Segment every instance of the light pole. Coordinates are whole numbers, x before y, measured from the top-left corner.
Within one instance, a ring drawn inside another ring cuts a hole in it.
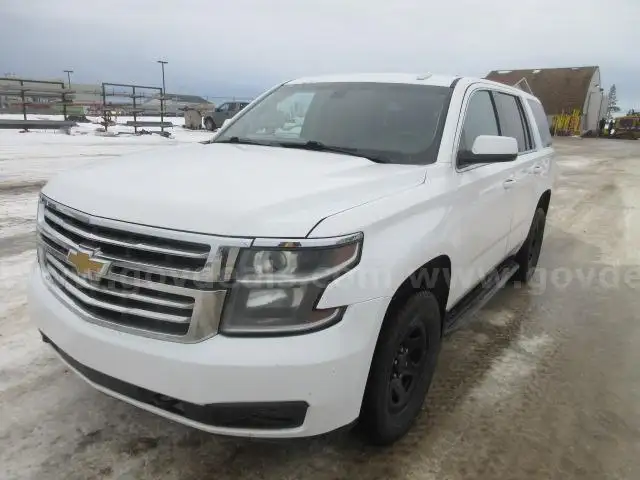
[[[64,119],[67,120],[67,98],[65,93],[62,93]],[[65,73],[67,73],[68,81],[68,89],[70,92],[71,88],[71,74],[75,72],[72,70],[64,70]]]
[[[64,70],[65,73],[67,73],[68,81],[68,87],[70,90],[71,86],[71,74],[75,72],[72,70]]]
[[[162,60],[157,60],[157,63],[161,63],[162,75],[162,84],[161,107],[161,122],[164,123],[165,103],[166,90],[165,81],[165,65],[169,62]],[[162,125],[160,130],[164,132],[164,128]]]

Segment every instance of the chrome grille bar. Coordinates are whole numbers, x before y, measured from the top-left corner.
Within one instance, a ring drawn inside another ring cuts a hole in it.
[[[107,260],[112,261],[114,265],[127,269],[137,271],[141,271],[152,274],[156,274],[168,277],[172,277],[202,281],[206,281],[202,271],[193,271],[174,268],[167,268],[140,261],[133,261],[124,259],[110,255],[101,254],[100,258]],[[43,224],[40,228],[40,233],[49,239],[67,250],[71,249],[76,250],[84,250],[85,248],[52,228],[48,224]],[[208,268],[206,263],[204,269]]]
[[[142,278],[123,275],[112,272],[109,272],[101,277],[105,280],[114,281],[134,287],[143,288],[171,294],[193,297],[197,303],[207,291],[185,287],[181,285],[156,282]],[[52,256],[59,261],[71,268],[66,256],[66,253],[62,253],[49,247],[46,251],[48,255]],[[48,238],[39,231],[39,244],[48,247],[42,238]],[[144,275],[143,271],[140,275]]]
[[[84,238],[95,242],[104,243],[132,249],[141,250],[168,255],[182,256],[183,257],[205,260],[208,256],[208,250],[203,252],[193,252],[151,245],[140,242],[129,242],[112,238],[106,235],[96,235],[88,231],[84,230],[72,225],[55,214],[50,210],[45,210],[45,218],[66,230]]]
[[[179,309],[192,309],[194,305],[194,301],[183,301],[169,300],[133,292],[124,292],[111,288],[99,287],[77,275],[66,265],[57,260],[52,256],[48,254],[47,259],[56,269],[59,272],[73,282],[88,290],[125,299],[152,304],[159,306],[164,306]]]
[[[181,316],[155,312],[138,308],[124,307],[115,304],[97,300],[90,296],[84,293],[69,282],[54,269],[49,269],[49,272],[56,282],[58,286],[67,291],[74,297],[80,300],[82,303],[124,314],[139,316],[161,321],[181,323],[186,323],[190,321],[190,316]]]
[[[62,302],[88,322],[134,334],[184,343],[197,342],[216,334],[227,290],[215,286],[230,279],[240,249],[250,247],[253,239],[231,238],[169,230],[92,216],[53,201],[42,196],[37,218],[38,248],[43,278],[50,289]],[[78,263],[81,254],[99,267],[92,274]]]

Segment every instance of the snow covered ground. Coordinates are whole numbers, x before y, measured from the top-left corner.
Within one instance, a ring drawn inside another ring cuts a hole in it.
[[[70,135],[54,130],[35,130],[24,134],[14,130],[0,130],[0,189],[5,190],[11,186],[42,183],[54,173],[71,167],[160,146],[186,142],[202,141],[211,137],[211,132],[186,130],[182,127],[183,119],[179,118],[168,119],[176,126],[167,129],[173,137],[168,139],[155,134],[133,136],[133,128],[122,125],[109,127],[109,132],[120,133],[116,137],[100,135],[96,130],[103,127],[92,123],[79,124],[73,128]],[[132,118],[121,117],[117,120],[123,123]],[[156,126],[147,130],[159,130]],[[56,118],[50,115],[45,118]],[[5,119],[10,116],[0,116]]]
[[[106,162],[126,154],[188,142],[202,141],[212,137],[210,132],[193,132],[182,128],[183,119],[171,118],[176,126],[169,129],[173,138],[164,138],[158,135],[121,135],[110,137],[96,135],[96,124],[81,124],[68,135],[58,131],[32,131],[25,133],[13,130],[0,130],[0,407],[0,439],[10,437],[11,446],[1,456],[34,448],[32,433],[9,427],[20,419],[12,405],[20,398],[54,370],[64,375],[62,365],[52,361],[52,356],[42,343],[37,332],[28,323],[26,304],[26,281],[35,257],[35,216],[38,192],[46,181],[57,173],[77,166],[98,162]],[[8,467],[4,460],[0,478],[28,478],[31,474],[31,468],[39,465],[43,458],[29,456],[21,456],[26,462]],[[125,133],[133,131],[129,126],[110,127],[110,131]],[[65,395],[57,391],[53,396],[64,400]],[[125,122],[128,118],[120,118],[118,122]]]
[[[37,194],[44,183],[55,174],[67,169],[96,162],[105,162],[113,158],[128,154],[179,143],[201,141],[211,137],[211,133],[204,131],[193,131],[182,129],[183,119],[173,118],[169,120],[176,125],[168,130],[173,138],[165,138],[158,135],[132,135],[133,129],[122,125],[110,127],[108,131],[121,134],[114,136],[102,136],[96,130],[100,127],[92,123],[80,124],[71,130],[71,134],[53,130],[46,131],[36,130],[24,133],[13,130],[0,130],[0,254],[9,245],[13,245],[12,250],[21,249],[14,244],[19,240],[25,247],[32,244],[33,221]],[[123,123],[130,118],[122,117],[117,120]],[[0,118],[17,117],[14,115],[5,115]],[[39,118],[57,118],[53,115]]]

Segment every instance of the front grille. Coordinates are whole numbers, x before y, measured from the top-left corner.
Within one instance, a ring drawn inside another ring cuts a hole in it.
[[[101,255],[104,258],[149,264],[169,268],[198,270],[204,266],[210,251],[210,245],[204,245],[195,243],[159,238],[115,229],[89,223],[73,217],[56,208],[52,203],[45,207],[44,214],[44,220],[48,227],[72,241],[81,247],[90,250],[100,249]]]
[[[46,281],[52,290],[65,304],[79,313],[88,321],[132,333],[184,342],[199,341],[216,333],[226,291],[215,287],[226,278],[237,257],[240,246],[247,246],[251,240],[232,239],[164,230],[93,217],[45,199],[38,212],[39,257]],[[69,259],[80,252],[92,260],[105,266],[98,272],[83,271]]]
[[[53,256],[47,255],[45,264],[54,284],[83,309],[109,322],[128,325],[132,327],[176,335],[185,335],[188,331],[190,319],[193,312],[194,298],[174,295],[172,299],[163,298],[160,292],[149,289],[134,289],[120,282],[110,282],[104,279],[94,282],[84,279],[76,274],[70,266],[57,260]]]

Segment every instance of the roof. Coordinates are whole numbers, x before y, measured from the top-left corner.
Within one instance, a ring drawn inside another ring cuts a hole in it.
[[[423,72],[421,73],[368,73],[338,74],[299,78],[288,82],[288,84],[322,83],[347,82],[378,83],[398,83],[427,85],[444,86],[449,87],[457,77],[452,75],[437,75]]]
[[[590,84],[594,74],[598,71],[599,67],[595,66],[586,67],[513,70],[498,70],[490,72],[485,78],[494,81],[509,85],[514,85],[524,79],[529,86],[533,94],[539,98],[548,114],[552,115],[564,112],[569,113],[575,109],[583,110]]]

